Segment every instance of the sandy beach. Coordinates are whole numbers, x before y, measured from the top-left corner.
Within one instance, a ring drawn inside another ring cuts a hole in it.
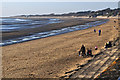
[[[65,71],[66,72],[77,68],[76,64],[83,64],[91,57],[87,58],[83,58],[79,56],[78,55],[78,51],[82,44],[84,44],[86,48],[92,48],[94,56],[96,54],[97,54],[107,41],[113,40],[118,34],[118,31],[116,30],[117,26],[117,23],[113,23],[115,19],[110,19],[110,21],[102,25],[95,27],[90,28],[83,30],[76,31],[60,35],[54,36],[36,40],[31,41],[27,42],[10,45],[2,47],[2,56],[3,74],[3,78],[32,78],[30,77],[39,78],[57,78],[63,76],[64,76]],[[102,31],[102,32],[101,36],[98,36],[98,31],[100,28]],[[98,48],[97,52],[96,50],[95,52],[94,48],[96,45]],[[97,31],[96,33],[94,33],[94,29],[98,30]],[[116,26],[116,28],[113,27]]]

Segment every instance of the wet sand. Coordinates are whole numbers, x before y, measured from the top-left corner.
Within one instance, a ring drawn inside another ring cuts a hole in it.
[[[97,54],[107,41],[112,40],[117,36],[118,32],[113,26],[118,24],[113,22],[114,19],[109,19],[111,20],[107,23],[100,26],[89,28],[90,29],[81,30],[60,35],[50,37],[36,40],[31,41],[17,44],[11,45],[6,46],[2,47],[2,54],[3,76],[5,78],[28,78],[32,77],[39,78],[57,78],[63,76],[65,72],[72,70],[77,68],[76,64],[84,64],[89,58],[83,58],[79,56],[78,55],[78,51],[82,44],[85,44],[85,47],[88,48],[92,48],[93,52],[93,54]],[[98,36],[98,30],[101,29],[102,31],[102,35],[100,36]],[[95,46],[98,46],[98,50],[96,52],[94,49]],[[97,33],[92,32],[95,28],[97,31]]]

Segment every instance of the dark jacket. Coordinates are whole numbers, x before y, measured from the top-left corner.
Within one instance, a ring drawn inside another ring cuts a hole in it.
[[[83,53],[85,53],[85,48],[83,44],[80,51]]]

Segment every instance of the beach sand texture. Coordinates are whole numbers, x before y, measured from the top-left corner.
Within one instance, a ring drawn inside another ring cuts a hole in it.
[[[93,54],[97,54],[107,41],[112,40],[118,35],[118,31],[113,27],[114,25],[117,26],[117,23],[114,23],[114,19],[109,19],[111,20],[107,23],[99,26],[77,31],[64,34],[50,37],[36,40],[31,41],[27,42],[10,45],[2,47],[2,57],[3,73],[3,78],[28,78],[32,77],[39,78],[57,78],[63,76],[65,72],[72,70],[77,68],[76,64],[82,64],[86,62],[86,60],[91,59],[89,58],[83,58],[79,56],[78,55],[78,51],[82,44],[84,44],[86,48],[92,48],[93,52]],[[102,31],[102,35],[98,37],[98,31],[100,28]],[[94,48],[96,45],[98,48],[97,52],[96,50],[95,52]],[[97,31],[97,33],[94,33],[94,29],[96,29]]]

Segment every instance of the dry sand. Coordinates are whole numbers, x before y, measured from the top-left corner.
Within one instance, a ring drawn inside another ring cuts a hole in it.
[[[113,26],[118,24],[113,22],[114,19],[109,19],[111,20],[107,23],[103,25],[95,27],[89,28],[90,29],[81,30],[60,35],[50,37],[36,40],[31,41],[17,44],[11,45],[6,46],[2,47],[2,54],[3,76],[5,78],[27,78],[31,77],[42,78],[55,78],[63,76],[65,72],[75,69],[76,69],[76,64],[82,64],[86,62],[86,60],[91,59],[89,58],[83,58],[79,56],[78,55],[78,51],[82,44],[85,44],[86,49],[91,47],[93,51],[93,54],[97,54],[107,41],[111,40],[115,37],[116,37],[118,32],[117,31]],[[100,36],[98,36],[98,30],[101,29],[102,31],[102,35]],[[97,45],[99,50],[95,51],[94,48]],[[97,31],[97,33],[92,32],[95,28]]]

